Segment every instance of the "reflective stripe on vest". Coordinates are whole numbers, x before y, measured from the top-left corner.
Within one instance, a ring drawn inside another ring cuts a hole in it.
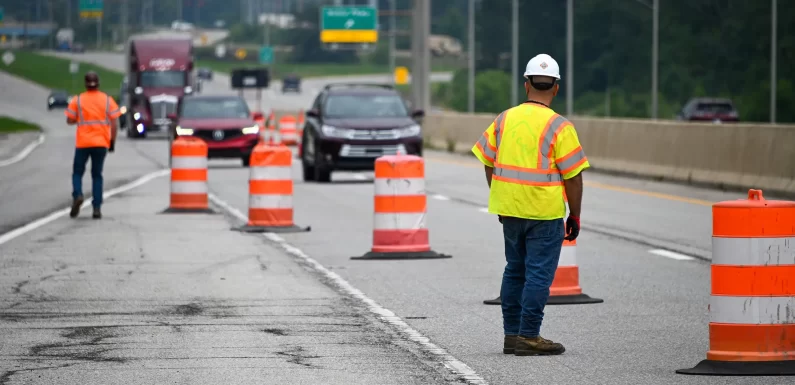
[[[104,120],[85,120],[83,112],[81,108],[80,101],[80,95],[78,95],[76,105],[78,117],[77,126],[94,125],[110,125],[109,112],[110,114],[110,96],[106,95],[107,98],[106,103],[105,116]]]

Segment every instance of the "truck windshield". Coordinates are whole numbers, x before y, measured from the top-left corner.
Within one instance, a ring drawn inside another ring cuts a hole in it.
[[[181,88],[185,86],[185,73],[181,71],[146,71],[141,73],[140,87],[165,88]]]
[[[250,117],[250,112],[246,104],[242,99],[236,98],[227,98],[193,99],[188,98],[183,101],[180,117],[190,119],[244,119]]]
[[[408,116],[408,112],[402,98],[398,95],[372,95],[363,94],[359,95],[333,95],[328,98],[324,107],[324,115],[333,118],[365,118],[388,117],[404,117]]]

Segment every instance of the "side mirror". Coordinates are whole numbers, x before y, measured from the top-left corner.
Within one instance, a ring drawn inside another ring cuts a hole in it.
[[[319,111],[315,109],[313,109],[306,111],[306,113],[305,113],[307,117],[319,118]]]
[[[413,111],[411,116],[415,119],[423,118],[425,115],[425,114],[424,110],[419,109]]]
[[[173,113],[167,115],[167,118],[173,121],[176,121],[177,119],[177,114]]]
[[[260,120],[264,119],[264,116],[262,112],[256,112],[252,113],[252,119],[255,120]]]

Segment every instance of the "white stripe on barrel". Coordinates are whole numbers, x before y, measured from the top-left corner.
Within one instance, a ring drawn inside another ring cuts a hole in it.
[[[388,178],[376,178],[374,182],[376,196],[403,196],[426,195],[424,178],[406,178],[402,179]]]
[[[206,169],[208,166],[208,160],[206,156],[176,156],[172,158],[172,169]]]
[[[206,182],[190,181],[171,181],[171,194],[204,194],[208,193],[208,187]]]
[[[292,180],[292,167],[288,166],[260,166],[258,167],[251,167],[250,172],[250,180]]]

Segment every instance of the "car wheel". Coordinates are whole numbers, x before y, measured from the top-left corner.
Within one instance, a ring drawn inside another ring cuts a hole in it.
[[[314,170],[313,177],[314,181],[322,183],[327,183],[331,181],[331,174],[332,170],[330,168],[323,166],[320,158],[322,155],[317,149],[320,146],[315,146],[316,149],[314,158]]]

